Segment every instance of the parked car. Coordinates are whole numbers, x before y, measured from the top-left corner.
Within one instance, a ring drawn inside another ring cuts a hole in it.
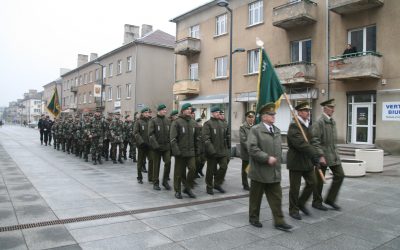
[[[37,128],[38,126],[38,122],[35,121],[33,122],[28,123],[28,127],[31,128]]]

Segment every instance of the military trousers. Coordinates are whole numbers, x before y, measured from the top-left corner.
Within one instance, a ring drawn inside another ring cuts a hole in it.
[[[246,169],[248,167],[249,163],[249,161],[242,160],[241,176],[242,180],[242,185],[245,189],[245,187],[249,187],[249,185]]]
[[[48,142],[51,143],[51,141],[49,141],[49,137],[50,131],[46,130],[45,130],[43,134],[44,134],[44,143],[47,145]]]
[[[284,223],[284,218],[282,210],[282,191],[281,187],[280,182],[274,183],[263,183],[253,180],[251,180],[250,194],[249,199],[249,222],[259,222],[260,220],[259,216],[262,199],[263,194],[265,193],[268,203],[272,212],[273,217],[275,225]]]
[[[333,166],[329,166],[333,174],[333,179],[326,198],[325,201],[328,202],[335,202],[344,178],[344,174],[343,169],[341,165],[337,165]],[[317,181],[316,190],[313,194],[313,204],[320,204],[323,202],[322,193],[323,186],[323,182],[321,179],[317,169],[316,168],[315,173]],[[321,166],[321,172],[322,170],[324,176],[327,169],[327,166]]]
[[[182,184],[183,184],[185,188],[192,189],[194,185],[195,174],[196,168],[195,157],[180,157],[176,156],[175,158],[174,175],[174,188],[175,192],[181,192],[181,188]],[[186,167],[188,170],[187,175],[186,172]]]
[[[110,151],[109,153],[110,145],[110,140],[108,139],[104,139],[103,143],[102,154],[105,158],[107,160],[108,160],[110,153],[109,155]]]
[[[227,158],[228,157],[225,156],[221,157],[209,157],[207,160],[207,166],[205,182],[206,182],[207,189],[213,189],[214,186],[219,186],[223,184],[227,169]]]
[[[91,144],[91,150],[92,160],[95,160],[101,158],[102,151],[103,145],[103,141],[101,139],[93,138],[92,137]]]
[[[115,160],[116,162],[117,158],[118,160],[122,159],[123,154],[124,146],[123,142],[112,142],[111,144],[111,148],[110,155],[111,159]],[[117,150],[118,151],[118,159],[117,157]]]
[[[90,153],[91,144],[90,141],[86,140],[83,141],[82,149],[83,153],[83,157],[86,159],[88,158],[88,154]]]
[[[306,202],[310,197],[312,193],[316,191],[316,178],[314,170],[304,171],[299,171],[289,170],[289,179],[290,183],[289,196],[289,212],[290,214],[299,212],[299,207],[304,207]],[[305,182],[305,186],[299,198],[299,195],[301,183],[301,178],[304,178]]]
[[[147,147],[139,147],[138,150],[138,154],[137,171],[137,175],[138,173],[137,179],[139,180],[143,180],[142,171],[145,166],[146,160],[146,157],[149,161],[149,166],[153,166],[151,165],[150,164],[150,149]],[[149,167],[148,176],[150,182],[150,169],[152,169],[152,167]],[[152,160],[151,162],[153,162]]]
[[[196,171],[197,173],[201,172],[205,164],[207,159],[206,159],[204,154],[203,153],[201,154],[196,156]]]
[[[153,168],[153,176],[152,180],[154,185],[159,185],[159,175],[160,173],[161,157],[164,163],[164,169],[163,173],[162,182],[163,183],[167,182],[170,173],[171,163],[171,154],[170,150],[164,151],[162,151],[152,150]]]

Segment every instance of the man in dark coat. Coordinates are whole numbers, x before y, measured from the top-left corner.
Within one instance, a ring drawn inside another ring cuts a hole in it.
[[[243,189],[248,191],[250,190],[246,171],[245,170],[249,164],[249,155],[247,145],[247,141],[248,135],[252,126],[254,125],[255,119],[255,112],[253,111],[249,111],[245,113],[246,121],[241,125],[239,130],[240,136],[240,154],[242,161],[242,168],[241,172],[242,182]]]
[[[43,145],[44,129],[45,115],[43,114],[42,113],[41,117],[38,122],[38,128],[40,133],[40,137],[41,145]]]
[[[316,179],[315,181],[314,165],[318,165],[319,155],[315,148],[308,142],[311,140],[310,111],[310,106],[308,102],[302,102],[295,107],[299,124],[292,122],[289,126],[287,137],[289,150],[287,156],[287,167],[289,171],[290,190],[289,191],[289,214],[293,219],[302,220],[299,210],[300,210],[306,215],[310,214],[308,210],[304,205],[315,189]],[[299,198],[299,194],[301,183],[301,178],[303,177],[305,181],[305,186]],[[307,139],[307,141],[304,137],[299,126],[300,125]]]
[[[148,130],[148,122],[150,118],[149,108],[146,107],[141,110],[141,114],[140,118],[135,123],[134,134],[138,149],[138,153],[137,174],[138,174],[137,179],[139,184],[143,184],[143,178],[142,173],[146,160],[146,158],[149,159],[149,166],[148,177],[149,183],[152,179],[152,162],[150,165],[150,150]]]

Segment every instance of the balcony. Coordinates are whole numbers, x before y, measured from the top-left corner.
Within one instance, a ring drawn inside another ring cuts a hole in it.
[[[299,0],[301,1],[288,3],[277,7],[273,8],[273,16],[272,18],[274,26],[279,27],[283,29],[289,29],[301,26],[303,26],[315,23],[317,20],[317,5],[315,2],[308,0]]]
[[[380,7],[384,4],[384,0],[329,0],[329,9],[334,12],[338,14],[344,15],[357,12],[363,11],[369,9]]]
[[[78,92],[78,87],[76,86],[71,86],[70,91],[76,93]]]
[[[178,54],[188,56],[200,53],[201,49],[201,46],[200,39],[188,37],[177,41],[176,40],[175,54]]]
[[[275,70],[282,84],[290,85],[295,84],[314,84],[316,80],[316,65],[312,63],[304,62],[295,62],[295,63],[276,65]]]
[[[174,83],[173,88],[173,94],[176,95],[195,95],[199,94],[200,90],[200,82],[199,80],[195,80],[188,79],[184,80],[181,80]]]
[[[330,79],[339,80],[361,79],[363,78],[378,79],[382,77],[383,65],[382,55],[375,52],[360,52],[342,56],[332,57],[330,60]]]

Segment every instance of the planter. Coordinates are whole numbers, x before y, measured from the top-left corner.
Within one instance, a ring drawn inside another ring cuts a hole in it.
[[[366,162],[366,171],[369,172],[377,173],[379,172],[383,172],[383,161],[384,151],[380,149],[356,149],[355,154],[356,159],[362,160]]]
[[[358,177],[365,176],[366,172],[366,162],[358,159],[342,159],[341,161],[343,170],[346,177]]]

